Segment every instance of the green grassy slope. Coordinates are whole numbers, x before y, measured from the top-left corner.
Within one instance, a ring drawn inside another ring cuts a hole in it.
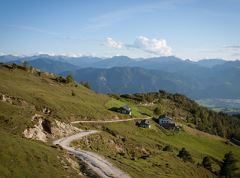
[[[12,135],[0,129],[0,161],[1,159],[0,166],[0,177],[17,177],[21,178],[30,177],[40,178],[45,177],[45,178],[60,177],[82,177],[77,174],[74,170],[69,167],[68,169],[64,169],[63,161],[68,164],[67,160],[63,156],[65,152],[41,143],[33,141],[28,140],[20,137],[16,135]]]
[[[43,73],[39,76],[37,72],[32,72],[19,69],[10,70],[2,65],[0,65],[0,94],[5,94],[11,96],[13,100],[12,103],[0,101],[0,176],[7,177],[75,177],[76,173],[73,170],[64,168],[61,162],[64,158],[65,152],[37,141],[31,141],[22,137],[23,130],[36,124],[30,120],[34,114],[41,114],[51,121],[56,120],[62,121],[67,123],[78,120],[108,120],[117,118],[129,118],[130,116],[120,114],[110,111],[111,108],[118,107],[127,104],[132,108],[133,117],[137,117],[141,118],[153,115],[153,111],[156,107],[160,107],[161,114],[167,114],[171,116],[177,121],[183,124],[190,124],[194,127],[198,127],[197,123],[193,124],[198,118],[205,117],[205,120],[216,118],[220,115],[210,112],[182,96],[163,93],[140,94],[124,96],[99,94],[73,82],[68,84],[60,83],[55,80],[57,76]],[[79,124],[78,126],[85,129],[90,129],[92,128],[102,130],[100,134],[93,135],[83,139],[81,142],[73,143],[84,149],[95,151],[106,156],[112,162],[117,166],[136,178],[147,177],[215,177],[215,175],[198,165],[204,156],[209,155],[213,160],[213,166],[215,171],[219,171],[219,162],[227,151],[232,151],[240,162],[240,148],[228,143],[222,138],[201,132],[186,126],[186,131],[182,131],[174,134],[160,127],[152,120],[152,129],[143,129],[136,127],[134,121],[121,123],[101,124]],[[184,162],[176,156],[178,152],[184,146],[192,155],[195,163]],[[161,150],[167,145],[173,146],[173,152],[166,152]],[[42,109],[46,107],[50,108],[52,114],[43,114]],[[211,133],[217,134],[209,124],[204,130],[210,129]],[[235,122],[229,125],[234,126]],[[214,116],[208,117],[208,114]],[[223,122],[224,127],[226,123]],[[223,136],[228,135],[224,133]]]
[[[38,121],[31,121],[32,116],[35,114],[40,114],[45,116],[49,121],[58,120],[68,123],[75,120],[104,120],[113,119],[114,117],[125,118],[130,116],[123,115],[110,111],[109,108],[119,106],[114,104],[118,102],[117,100],[113,99],[106,95],[98,94],[80,85],[73,83],[66,84],[55,81],[56,76],[43,73],[39,76],[37,72],[32,72],[19,69],[10,70],[2,65],[0,65],[0,93],[11,97],[12,103],[8,102],[0,101],[0,177],[77,177],[76,171],[71,170],[71,168],[65,170],[61,162],[64,152],[57,149],[36,141],[32,141],[22,138],[22,133],[26,128],[35,126],[34,125]],[[43,114],[42,109],[46,107],[50,108],[52,114]],[[122,106],[123,105],[128,103],[121,102]],[[135,115],[139,116],[138,111]],[[73,92],[75,95],[71,96]]]
[[[240,119],[234,116],[230,116],[221,112],[216,112],[205,107],[199,105],[185,96],[177,93],[173,94],[162,91],[158,91],[160,92],[144,93],[133,94],[125,95],[112,95],[116,98],[124,99],[126,101],[135,103],[135,106],[148,108],[146,109],[153,111],[158,107],[158,112],[156,116],[163,114],[165,114],[171,117],[175,120],[179,122],[186,123],[193,125],[198,129],[208,133],[221,136],[229,139],[231,138],[235,138],[240,140]]]
[[[91,91],[80,85],[76,88],[74,84],[64,84],[58,83],[50,78],[53,78],[45,76],[40,77],[32,74],[21,70],[13,70],[12,72],[8,72],[7,69],[1,68],[0,73],[1,79],[0,92],[6,93],[10,95],[22,98],[31,104],[35,105],[36,109],[39,110],[44,107],[48,107],[53,110],[55,115],[62,119],[63,118],[67,120],[80,119],[87,117],[91,119],[100,118],[103,116],[111,117],[113,114],[107,110],[104,106],[108,99],[108,97],[96,93]],[[72,90],[75,94],[75,96],[72,96]]]
[[[175,133],[166,130],[160,127],[153,121],[151,121],[152,125],[151,129],[145,129],[137,127],[134,121],[131,122],[115,123],[100,125],[88,125],[89,128],[96,128],[102,130],[102,132],[88,137],[78,141],[73,142],[73,145],[77,146],[83,149],[94,151],[104,155],[112,162],[127,172],[134,177],[140,178],[149,177],[193,177],[197,178],[208,177],[215,177],[215,175],[197,164],[201,162],[204,156],[210,156],[213,160],[213,167],[214,171],[219,171],[219,163],[223,158],[225,153],[232,151],[236,157],[236,159],[240,161],[240,150],[237,146],[226,144],[224,139],[192,129]],[[189,162],[184,162],[176,156],[182,147],[185,147],[191,154],[194,160],[194,164]],[[171,145],[173,152],[168,152],[162,150],[167,145]],[[148,155],[145,160],[145,155]]]
[[[128,104],[124,102],[119,103],[116,99],[113,99],[106,95],[96,93],[80,85],[74,83],[66,84],[60,83],[55,81],[56,76],[47,75],[43,74],[39,76],[35,73],[27,72],[23,70],[17,69],[10,71],[6,68],[0,65],[0,84],[0,92],[12,96],[24,99],[28,105],[21,108],[27,111],[31,114],[35,112],[41,112],[43,107],[47,107],[52,110],[51,117],[57,118],[62,121],[87,120],[97,120],[95,119],[104,120],[111,119],[115,117],[126,117],[126,115],[122,115],[108,110],[112,107]],[[137,110],[132,116],[142,116]],[[73,92],[75,96],[71,96]],[[4,111],[7,109],[3,109]]]

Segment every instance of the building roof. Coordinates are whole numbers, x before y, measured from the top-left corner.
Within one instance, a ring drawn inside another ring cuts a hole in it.
[[[173,120],[171,117],[164,115],[160,116],[159,115],[159,119],[162,119],[167,118],[165,119]]]
[[[121,108],[128,111],[131,111],[131,108],[129,106],[125,105],[126,106],[122,106]]]
[[[140,124],[143,124],[150,125],[150,121],[145,119],[146,120],[141,120]]]

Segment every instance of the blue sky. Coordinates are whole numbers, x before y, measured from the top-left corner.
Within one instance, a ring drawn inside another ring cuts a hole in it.
[[[184,58],[189,58],[195,60],[205,58],[213,58],[240,59],[240,0],[123,0],[119,1],[111,0],[89,0],[85,1],[81,0],[0,0],[0,54],[29,55],[39,53],[58,54],[75,56],[82,55],[107,56],[120,55],[126,55],[132,57],[144,57],[173,55]]]

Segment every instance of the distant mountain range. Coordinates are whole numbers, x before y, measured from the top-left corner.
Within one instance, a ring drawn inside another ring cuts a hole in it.
[[[43,70],[41,71],[45,71],[53,73],[60,74],[61,72],[68,71],[73,71],[79,69],[79,67],[75,65],[65,62],[63,62],[59,60],[55,60],[47,57],[45,57],[35,58],[35,57],[30,60],[26,60],[26,58],[19,59],[12,61],[8,61],[8,63],[13,63],[20,64],[24,62],[25,61],[27,61],[28,65],[30,65],[34,67]],[[0,60],[1,62],[1,57]]]
[[[23,61],[28,61],[29,65],[31,65],[42,70],[64,75],[72,74],[76,81],[88,81],[95,91],[106,93],[130,93],[156,91],[161,89],[169,91],[182,93],[194,99],[211,98],[240,98],[240,61],[227,61],[220,59],[206,59],[196,62],[188,60],[183,60],[174,56],[143,59],[134,59],[124,56],[117,56],[110,58],[84,57],[78,57],[78,58],[62,56],[57,56],[39,55],[37,56],[26,57],[6,56],[0,56],[0,62],[20,63]]]
[[[86,68],[90,67],[95,68],[101,68],[124,67],[139,67],[148,69],[165,70],[163,71],[175,72],[179,70],[184,70],[191,67],[203,67],[210,68],[222,64],[226,63],[227,61],[220,59],[204,59],[196,62],[188,60],[183,60],[174,56],[162,57],[149,58],[145,58],[133,59],[126,56],[115,56],[111,58],[102,58],[85,56],[81,57],[54,56],[52,56],[45,54],[41,54],[41,55],[21,57],[9,55],[0,56],[0,62],[11,62],[20,63],[27,60],[30,64],[37,61],[41,61],[41,65],[35,64],[35,66],[41,68],[43,63],[47,63],[46,64],[59,62],[58,64],[68,65],[66,63],[74,65],[77,68]],[[58,73],[63,72],[61,68],[58,72]],[[68,68],[67,65],[65,72]]]

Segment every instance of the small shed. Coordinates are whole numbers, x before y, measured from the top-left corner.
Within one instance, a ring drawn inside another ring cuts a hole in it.
[[[151,126],[150,121],[145,119],[140,121],[139,120],[136,124],[140,127],[145,128],[150,128]]]
[[[163,115],[158,118],[158,122],[160,125],[163,124],[170,123],[174,123],[173,119],[171,117],[164,115]]]
[[[129,106],[125,105],[126,106],[123,106],[117,109],[119,110],[117,110],[119,113],[131,115],[132,110]]]
[[[167,129],[173,129],[177,128],[177,125],[176,124],[171,117],[164,115],[162,117],[161,115],[158,119],[158,121],[159,125],[160,125]]]

